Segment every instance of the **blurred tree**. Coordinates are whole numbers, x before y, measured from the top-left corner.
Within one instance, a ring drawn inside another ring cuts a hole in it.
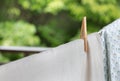
[[[93,31],[98,31],[100,29],[106,24],[107,24],[116,19],[120,17],[120,13],[119,9],[120,9],[119,3],[120,3],[118,0],[86,0],[43,0],[19,0],[19,3],[24,9],[29,10],[36,13],[41,14],[41,16],[37,16],[41,22],[39,22],[40,25],[43,24],[46,26],[46,24],[49,30],[49,27],[51,31],[55,30],[57,29],[53,29],[52,30],[51,25],[47,24],[52,21],[51,20],[51,19],[57,21],[59,21],[58,16],[61,16],[62,19],[61,13],[65,15],[63,18],[64,21],[66,18],[68,15],[73,22],[72,24],[70,24],[69,29],[74,27],[76,27],[72,25],[74,23],[77,24],[76,30],[72,31],[75,32],[77,32],[79,28],[79,25],[78,25],[81,20],[83,16],[87,16],[88,24],[88,33],[95,32]],[[56,44],[51,43],[54,42],[51,40],[49,45],[55,45],[62,44],[56,41],[59,41],[53,38],[53,40],[57,42]],[[69,40],[73,35],[72,35],[66,39],[63,36],[63,40]],[[43,32],[47,31],[43,29],[42,26],[38,26],[39,27],[41,27],[41,30],[37,32],[43,31]],[[57,24],[56,23],[53,25],[57,26],[54,28],[56,28],[61,24]],[[64,32],[70,31],[68,30],[63,29]],[[59,39],[59,36],[57,36],[58,32],[56,32],[55,34]],[[47,34],[46,36],[46,40],[49,39]],[[70,21],[68,20],[68,24]],[[61,36],[63,33],[62,31]],[[68,34],[67,32],[65,35]],[[56,15],[57,17],[57,18],[55,17]],[[60,22],[56,22],[58,23],[60,23]],[[48,32],[47,33],[50,35]],[[43,23],[41,23],[42,21]],[[66,41],[62,41],[64,42]],[[67,18],[68,19],[68,16]],[[37,24],[38,25],[38,22]],[[41,34],[42,36],[42,33]],[[75,36],[75,33],[74,34]]]

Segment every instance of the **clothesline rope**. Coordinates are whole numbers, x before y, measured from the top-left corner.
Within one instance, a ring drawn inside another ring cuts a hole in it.
[[[23,47],[19,46],[0,46],[0,52],[18,52],[31,53],[38,53],[49,49],[51,48],[43,47],[25,47],[21,46]]]

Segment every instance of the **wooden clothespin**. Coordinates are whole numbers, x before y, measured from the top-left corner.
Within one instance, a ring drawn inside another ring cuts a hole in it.
[[[84,17],[82,21],[81,30],[81,32],[80,36],[82,40],[83,38],[84,42],[84,50],[87,54],[88,53],[88,49],[87,36],[87,32],[86,21],[86,17]]]

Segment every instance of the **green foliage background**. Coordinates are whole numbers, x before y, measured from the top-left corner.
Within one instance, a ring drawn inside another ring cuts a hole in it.
[[[80,28],[81,25],[81,21],[84,16],[87,16],[87,21],[88,33],[90,33],[98,31],[103,27],[114,20],[119,18],[120,16],[120,1],[118,0],[1,0],[0,3],[0,45],[3,46],[36,46],[43,47],[41,46],[50,47],[57,46],[75,39],[79,38]],[[16,55],[12,55],[9,53],[6,54],[0,53],[0,62],[7,62],[13,60],[19,59],[20,58],[24,56],[22,54]]]

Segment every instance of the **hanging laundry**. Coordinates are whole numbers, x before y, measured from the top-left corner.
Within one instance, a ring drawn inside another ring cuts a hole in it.
[[[101,41],[103,49],[104,59],[104,69],[105,73],[106,81],[120,81],[120,19],[118,19],[116,20],[110,24],[106,26],[101,30],[99,32],[100,35],[102,40]]]
[[[84,53],[84,43],[82,39],[79,39],[59,46],[43,52],[41,53],[35,54],[24,58],[7,64],[0,66],[0,81],[105,81],[103,63],[103,57],[100,37],[98,33],[94,33],[90,35],[88,35],[88,44],[89,50],[87,55],[85,51]]]

